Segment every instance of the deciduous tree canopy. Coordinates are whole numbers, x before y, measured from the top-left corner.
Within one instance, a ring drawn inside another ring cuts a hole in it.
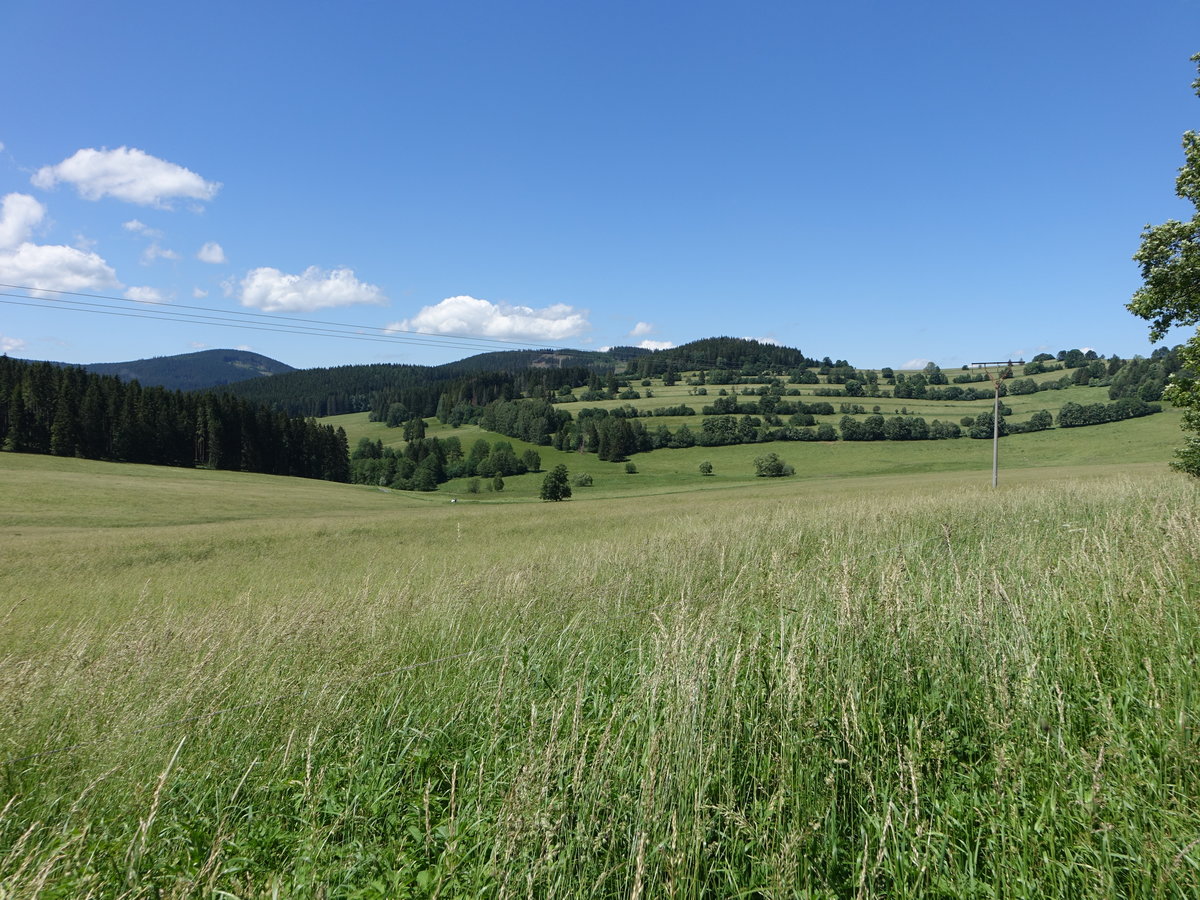
[[[1151,322],[1150,335],[1152,340],[1161,340],[1171,327],[1200,324],[1200,133],[1189,131],[1183,135],[1184,162],[1176,181],[1176,194],[1193,205],[1194,213],[1190,221],[1169,220],[1157,226],[1147,226],[1142,233],[1142,243],[1134,258],[1140,265],[1143,285],[1134,295],[1128,309]],[[1200,334],[1199,330],[1181,349],[1180,358],[1187,369],[1174,373],[1162,397],[1185,409],[1184,428],[1192,433],[1179,453],[1175,467],[1200,478],[1200,380]],[[1191,86],[1200,95],[1199,76]],[[1200,53],[1191,58],[1200,64]]]

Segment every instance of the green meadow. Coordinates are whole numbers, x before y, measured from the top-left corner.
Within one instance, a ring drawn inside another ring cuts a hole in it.
[[[507,478],[503,492],[470,495],[455,481],[428,495],[276,477],[0,453],[0,897],[944,897],[1194,897],[1200,894],[1200,510],[1198,485],[1166,469],[1180,431],[1175,411],[1136,420],[1003,438],[1000,489],[990,489],[990,441],[745,445],[636,454],[637,469],[541,447],[542,464],[595,475],[565,503],[536,502],[540,473]],[[753,456],[775,450],[798,470],[791,478],[754,478]],[[337,417],[352,439],[400,436],[362,416]],[[472,427],[431,426],[429,435],[488,436]]]
[[[626,475],[624,462],[601,462],[594,453],[564,452],[487,432],[471,424],[453,428],[430,418],[426,434],[430,437],[458,437],[466,451],[475,440],[508,441],[519,455],[528,448],[538,452],[544,471],[563,463],[573,475],[585,472],[593,476],[593,486],[574,489],[573,500],[750,486],[757,480],[753,460],[764,453],[775,452],[796,469],[795,479],[802,481],[943,472],[977,473],[990,484],[992,441],[970,439],[906,442],[786,442],[660,450],[631,456],[638,474]],[[1169,406],[1160,414],[1110,424],[1006,436],[1000,442],[1001,478],[1012,468],[1095,466],[1166,462],[1180,439],[1180,413]],[[461,502],[497,502],[536,499],[545,472],[506,477],[503,493],[467,494],[468,478],[453,479],[430,495],[410,494],[431,499],[456,497]],[[1063,402],[1094,403],[1105,401],[1104,389],[1079,388],[1006,399],[1018,420],[1046,406],[1055,412]],[[369,420],[366,412],[324,418],[320,422],[345,428],[352,449],[363,436],[396,447],[403,447],[402,430]],[[956,404],[901,401],[913,414],[958,421],[960,413],[947,414],[943,407],[963,407],[962,415],[991,411],[991,401]],[[640,420],[650,429],[665,421],[698,429],[702,415],[677,419],[649,418]],[[698,464],[706,460],[713,464],[713,475],[701,476]],[[598,404],[564,404],[565,408],[604,405]],[[835,424],[841,415],[817,419]],[[656,397],[639,403],[662,406]]]

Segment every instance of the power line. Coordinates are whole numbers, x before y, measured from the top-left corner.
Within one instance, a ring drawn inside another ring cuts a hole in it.
[[[149,310],[134,312],[123,308],[77,300],[57,299],[49,304],[52,309],[122,317],[258,331],[313,337],[333,337],[351,340],[397,344],[419,344],[484,352],[495,352],[496,348],[462,343],[451,340],[437,340],[430,334],[430,339],[387,335],[386,331],[378,335],[355,333],[328,328],[284,325],[275,326],[268,321],[262,322],[253,321],[247,322],[215,316],[208,316],[186,313],[154,312]],[[30,301],[24,296],[0,291],[0,299],[1,304],[47,309],[45,304]]]
[[[441,335],[390,327],[366,326],[323,320],[302,319],[297,317],[277,314],[255,313],[238,310],[225,310],[204,306],[172,303],[163,310],[188,309],[240,317],[250,320],[263,319],[269,322],[282,321],[298,323],[300,327],[306,329],[313,325],[322,325],[381,333],[385,335],[418,335],[436,344],[442,343],[442,339],[449,341],[470,341],[474,343],[495,344],[530,349],[545,349],[545,345],[512,340],[454,334]],[[61,297],[72,296],[130,304],[145,308],[148,304],[130,298],[74,291],[42,288],[0,282],[0,288],[25,291],[29,293],[47,293],[59,295],[55,298],[46,298],[51,304],[62,302]],[[3,296],[22,297],[26,296],[0,292]],[[45,303],[29,304],[45,309]],[[170,320],[170,316],[162,315],[164,319]]]
[[[568,348],[550,348],[546,344],[455,334],[437,334],[387,327],[354,325],[350,323],[302,318],[276,314],[257,313],[187,304],[157,305],[110,295],[45,288],[0,282],[0,299],[0,304],[170,322],[261,331],[312,337],[329,337],[370,342],[421,345],[486,353],[510,349],[536,350],[581,359],[590,359],[598,352]],[[709,369],[717,369],[719,360],[690,357],[688,364]],[[29,294],[55,294],[54,298],[38,298]],[[90,303],[89,300],[101,300],[109,303]],[[70,297],[88,298],[71,301]],[[138,312],[126,311],[135,306]],[[13,290],[27,292],[16,295]]]

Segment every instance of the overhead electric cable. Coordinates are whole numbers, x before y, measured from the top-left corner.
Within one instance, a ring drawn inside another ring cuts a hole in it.
[[[487,344],[495,344],[527,349],[548,349],[545,344],[504,339],[455,334],[439,334],[389,327],[353,325],[349,323],[324,320],[313,320],[271,313],[258,313],[239,310],[224,310],[211,307],[175,303],[163,304],[172,310],[186,309],[254,319],[295,322],[306,328],[310,325],[324,325],[383,333],[387,335],[414,335],[430,339],[432,343],[440,344],[446,341],[469,341]],[[0,282],[0,288],[25,291],[29,294],[42,293],[80,297],[146,306],[146,302],[118,296],[45,288]],[[40,298],[29,295],[28,299],[49,301],[49,305],[64,301],[59,298]],[[24,298],[26,296],[0,292],[4,296]],[[44,308],[45,303],[30,304]]]
[[[150,306],[137,313],[124,308],[62,298],[52,301],[51,307],[59,310],[82,312],[121,317],[203,325],[318,337],[338,337],[348,339],[386,343],[418,344],[483,352],[498,352],[492,347],[471,345],[450,340],[434,340],[435,335],[429,335],[422,338],[387,334],[369,335],[360,332],[380,329],[360,329],[355,333],[331,329],[281,324],[277,326],[268,321],[260,322],[255,321],[245,322],[235,319],[184,313],[173,313],[169,310],[157,311]],[[46,309],[45,304],[30,301],[27,297],[0,291],[0,299],[0,303]]]
[[[173,303],[155,304],[124,297],[0,282],[0,299],[0,303],[44,309],[51,308],[104,315],[317,337],[329,337],[372,342],[420,345],[485,353],[512,350],[540,351],[592,361],[595,354],[606,352],[553,347],[546,344],[457,334],[439,334],[380,326],[357,325],[327,320],[304,319],[294,316]],[[690,356],[688,365],[711,369],[722,368],[717,359],[701,360]],[[115,306],[67,298],[79,297],[119,304]],[[129,305],[137,306],[139,312],[128,312]],[[53,297],[32,296],[39,293],[57,295]],[[666,351],[679,348],[665,348],[661,351],[644,350],[649,353]],[[16,295],[12,290],[25,291]],[[216,313],[215,317],[201,313]]]

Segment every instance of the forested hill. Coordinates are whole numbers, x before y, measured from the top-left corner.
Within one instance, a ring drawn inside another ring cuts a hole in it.
[[[197,466],[342,481],[349,478],[348,447],[344,431],[269,409],[223,393],[169,391],[158,386],[144,387],[137,381],[124,382],[115,376],[92,373],[80,367],[21,361],[0,355],[0,450],[181,467]]]
[[[539,395],[565,385],[572,386],[587,382],[595,373],[583,367],[556,368],[528,367],[513,371],[498,370],[474,371],[455,363],[445,366],[431,367],[414,365],[380,364],[308,369],[230,385],[224,390],[246,400],[264,404],[292,415],[319,417],[372,410],[386,410],[391,404],[400,404],[414,416],[434,416],[443,397],[452,405],[462,402],[481,407],[495,400]]]
[[[820,365],[820,361],[805,356],[801,350],[751,339],[722,336],[693,341],[674,348],[657,351],[631,362],[630,371],[648,375],[664,373],[668,364],[676,370],[719,369],[733,369],[757,372]],[[634,348],[613,348],[614,352]]]
[[[212,349],[185,354],[141,359],[122,362],[86,364],[80,367],[90,372],[101,375],[113,375],[126,382],[136,380],[144,387],[162,387],[168,390],[204,390],[250,379],[296,371],[293,367],[263,355],[249,351],[229,349]],[[60,366],[74,364],[51,363]]]
[[[623,347],[599,351],[562,349],[499,351],[480,354],[430,368],[443,373],[515,372],[530,368],[582,368],[604,373],[620,366],[630,359],[653,353],[647,349]]]
[[[484,406],[494,400],[553,393],[565,385],[572,388],[586,385],[598,375],[620,372],[627,377],[643,378],[686,369],[722,369],[753,373],[820,365],[799,350],[740,338],[716,337],[657,352],[635,347],[614,347],[603,351],[559,350],[521,350],[492,352],[437,366],[380,364],[311,369],[231,384],[227,389],[236,395],[294,415],[323,416],[372,410],[380,413],[396,402],[413,415],[434,416],[440,404]]]

